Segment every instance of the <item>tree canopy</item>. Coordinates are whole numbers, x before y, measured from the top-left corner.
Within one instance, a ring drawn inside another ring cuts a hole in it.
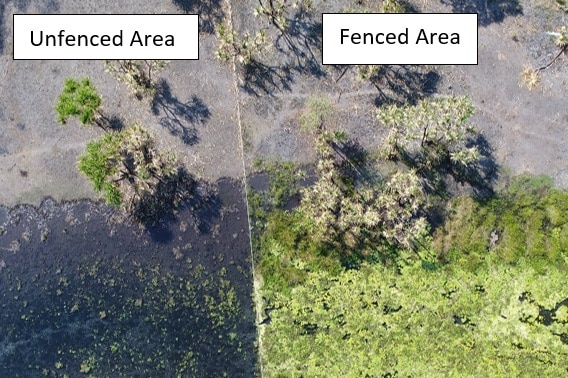
[[[480,152],[476,146],[468,146],[468,141],[477,134],[477,128],[468,122],[473,113],[473,106],[467,98],[450,96],[423,100],[416,106],[388,106],[378,110],[378,118],[383,125],[389,129],[389,133],[381,148],[384,157],[388,159],[402,160],[419,169],[434,169],[446,164],[457,164],[463,166],[469,166],[474,164],[480,159]]]

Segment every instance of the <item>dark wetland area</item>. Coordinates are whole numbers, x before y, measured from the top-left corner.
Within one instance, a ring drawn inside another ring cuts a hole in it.
[[[249,235],[242,187],[225,179],[209,190],[206,198],[190,201],[181,209],[175,220],[145,229],[132,225],[120,214],[104,205],[85,201],[59,204],[48,198],[39,207],[21,206],[11,209],[2,208],[0,246],[0,324],[0,377],[65,376],[123,376],[134,377],[163,376],[252,376],[255,372],[256,360],[255,343],[256,335],[251,295],[252,287]]]

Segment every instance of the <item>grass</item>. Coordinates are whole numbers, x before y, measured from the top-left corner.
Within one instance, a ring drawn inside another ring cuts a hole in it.
[[[448,208],[449,217],[444,225],[434,235],[433,248],[438,251],[440,260],[446,262],[467,260],[473,265],[489,253],[495,256],[494,259],[510,264],[517,264],[522,259],[544,269],[549,264],[566,264],[564,255],[568,248],[568,193],[554,188],[551,179],[545,176],[533,177],[523,176],[513,180],[504,190],[494,197],[484,202],[478,202],[468,197],[457,198],[450,202]],[[495,241],[491,242],[492,234]]]
[[[522,71],[520,75],[521,81],[522,84],[530,90],[532,90],[536,88],[540,82],[540,73],[532,67],[528,66]]]
[[[480,201],[470,197],[448,199],[446,220],[426,242],[425,250],[434,255],[434,259],[408,251],[393,251],[396,264],[388,266],[382,259],[359,261],[355,269],[342,265],[332,247],[314,243],[302,227],[299,213],[276,208],[263,208],[262,214],[265,226],[257,237],[258,269],[263,280],[261,291],[265,307],[273,308],[261,333],[261,361],[264,376],[413,376],[507,376],[523,374],[530,376],[559,376],[567,374],[568,351],[566,344],[566,300],[568,296],[564,278],[568,272],[568,193],[554,188],[552,180],[545,176],[522,176],[511,180],[493,197]],[[269,191],[257,194],[259,202]]]

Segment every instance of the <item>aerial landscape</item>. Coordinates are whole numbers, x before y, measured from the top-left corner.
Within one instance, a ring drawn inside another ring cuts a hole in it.
[[[119,2],[104,0],[0,0],[0,377],[568,377],[568,2],[564,0],[127,0]],[[14,14],[173,14],[199,15],[199,60],[14,59]],[[323,65],[323,14],[477,14],[477,64]]]

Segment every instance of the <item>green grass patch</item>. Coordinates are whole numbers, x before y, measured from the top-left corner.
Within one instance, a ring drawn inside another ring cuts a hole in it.
[[[341,253],[336,246],[316,244],[302,225],[301,213],[279,209],[264,209],[265,226],[259,236],[257,247],[258,269],[263,279],[262,295],[266,306],[273,309],[263,332],[261,356],[264,377],[335,376],[450,376],[563,376],[568,374],[568,291],[565,278],[568,271],[568,193],[554,188],[549,178],[523,176],[513,180],[494,197],[481,201],[468,197],[454,198],[447,203],[448,214],[445,221],[418,251],[385,250],[384,246],[377,245],[374,257],[358,261],[349,267],[337,258]]]
[[[566,252],[568,248],[568,193],[554,188],[550,179],[545,177],[519,177],[512,181],[501,193],[484,202],[479,202],[469,197],[458,198],[451,201],[448,206],[449,214],[447,221],[435,234],[433,245],[442,261],[463,261],[475,268],[479,261],[491,257],[492,260],[513,264],[525,260],[543,268],[548,264],[566,264]]]

